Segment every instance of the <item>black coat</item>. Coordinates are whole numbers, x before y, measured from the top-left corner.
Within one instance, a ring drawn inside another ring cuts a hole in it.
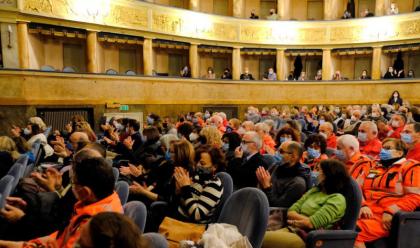
[[[243,158],[235,158],[229,162],[228,166],[227,171],[231,176],[233,180],[235,190],[236,189],[240,189],[246,187],[257,187],[258,181],[256,175],[256,171],[259,166],[263,166],[267,170],[268,166],[264,160],[262,155],[259,153],[254,154],[249,160],[247,160],[245,154]]]

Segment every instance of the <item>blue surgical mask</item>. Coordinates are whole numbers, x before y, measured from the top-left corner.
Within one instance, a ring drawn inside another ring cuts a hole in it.
[[[315,158],[319,158],[321,154],[319,150],[314,149],[310,147],[308,147],[307,151],[310,158],[314,159]]]
[[[325,124],[325,120],[321,119],[319,122],[320,126],[321,125]]]
[[[205,113],[204,118],[206,119],[210,118],[210,114],[209,113]]]
[[[342,160],[340,161],[345,161],[346,159],[346,157],[343,151],[341,150],[335,150],[335,152],[334,152],[337,159]]]
[[[411,134],[403,133],[401,133],[401,139],[404,143],[408,144],[412,144],[413,143],[413,139]]]
[[[293,139],[285,137],[280,137],[280,143],[283,143],[287,141],[291,141]]]
[[[279,153],[281,152],[277,151],[276,152],[274,156],[274,157],[277,162],[281,162],[282,164],[283,160],[283,155]]]
[[[165,153],[165,160],[169,161],[170,159],[171,161],[171,154],[169,150],[169,148]]]
[[[385,149],[381,149],[381,150],[379,154],[380,160],[384,161],[388,160],[393,159],[392,151],[390,150]]]
[[[367,140],[367,133],[365,133],[359,132],[358,135],[358,140],[362,142],[366,142]]]
[[[144,144],[147,140],[147,136],[143,135],[141,135],[141,139]]]
[[[26,135],[30,135],[32,133],[30,129],[26,128],[24,128],[23,133]]]
[[[148,125],[152,125],[154,123],[154,119],[149,116],[147,116],[147,123]]]

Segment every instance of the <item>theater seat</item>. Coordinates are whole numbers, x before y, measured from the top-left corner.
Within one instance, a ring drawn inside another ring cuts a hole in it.
[[[168,243],[166,239],[161,235],[158,233],[146,233],[142,236],[147,240],[147,242],[150,248],[166,248],[168,247]]]
[[[353,248],[354,243],[358,232],[355,231],[357,218],[358,218],[361,205],[362,198],[362,194],[359,186],[355,180],[351,179],[351,183],[347,187],[345,195],[347,207],[346,208],[345,214],[340,222],[340,226],[341,230],[317,230],[309,232],[306,242],[308,248],[314,248],[312,247],[321,248],[339,247],[342,248]]]
[[[127,200],[128,200],[129,192],[129,186],[127,182],[123,181],[120,181],[116,183],[116,185],[115,189],[121,201],[122,206],[123,205],[126,204]]]
[[[224,206],[217,222],[230,224],[236,226],[241,234],[248,237],[252,247],[257,248],[261,247],[262,241],[267,228],[269,209],[269,205],[267,197],[261,190],[254,188],[243,188],[233,193]]]
[[[142,202],[138,201],[130,201],[124,205],[124,215],[128,216],[139,228],[142,232],[143,232],[145,228],[147,215],[147,211],[146,207]]]
[[[212,222],[216,222],[223,208],[223,207],[227,200],[231,195],[233,191],[233,181],[231,177],[228,173],[224,172],[220,172],[215,175],[222,181],[223,189],[223,194],[222,194],[220,202],[216,210],[215,211]]]

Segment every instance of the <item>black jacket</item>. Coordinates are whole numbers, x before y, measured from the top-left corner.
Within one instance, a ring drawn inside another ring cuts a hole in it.
[[[246,187],[257,187],[258,181],[256,175],[256,171],[259,166],[262,166],[267,169],[269,167],[264,160],[262,155],[259,153],[254,154],[248,161],[245,154],[243,158],[235,158],[230,161],[228,165],[227,171],[231,176],[233,180],[235,190],[236,189],[240,189]]]

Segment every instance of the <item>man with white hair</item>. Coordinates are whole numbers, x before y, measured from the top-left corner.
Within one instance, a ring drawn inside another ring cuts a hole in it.
[[[358,132],[358,139],[360,143],[360,152],[363,154],[375,159],[379,158],[379,154],[381,150],[382,146],[382,145],[381,141],[377,138],[378,133],[378,129],[375,123],[371,121],[363,121],[359,127]]]
[[[258,134],[262,140],[262,146],[260,150],[260,153],[263,154],[269,153],[270,154],[274,154],[275,150],[275,143],[273,139],[270,135],[270,128],[266,123],[262,122],[263,123],[257,123],[255,126],[255,130]]]
[[[250,131],[245,133],[242,139],[241,146],[237,147],[234,153],[234,158],[228,163],[227,171],[232,177],[235,189],[240,189],[246,187],[257,187],[258,181],[256,176],[256,172],[257,168],[261,166],[267,169],[267,165],[262,156],[259,152],[262,146],[262,140],[258,134],[254,131]]]
[[[325,122],[319,126],[319,134],[324,137],[327,143],[327,148],[336,149],[337,147],[337,138],[334,132],[334,130],[333,125],[329,122]]]
[[[359,184],[364,183],[361,180],[369,174],[369,170],[374,166],[374,162],[371,159],[364,155],[362,155],[359,149],[359,143],[356,137],[352,135],[347,134],[339,137],[337,141],[337,149],[335,152],[335,157],[345,163],[349,173],[353,178],[357,180]]]
[[[224,125],[223,124],[223,120],[221,116],[219,115],[215,115],[210,118],[210,124],[211,126],[215,126],[223,136],[224,132],[225,134],[226,129]]]
[[[222,112],[218,112],[217,115],[219,115],[222,119],[223,126],[226,127],[228,124],[227,116],[226,113]]]

